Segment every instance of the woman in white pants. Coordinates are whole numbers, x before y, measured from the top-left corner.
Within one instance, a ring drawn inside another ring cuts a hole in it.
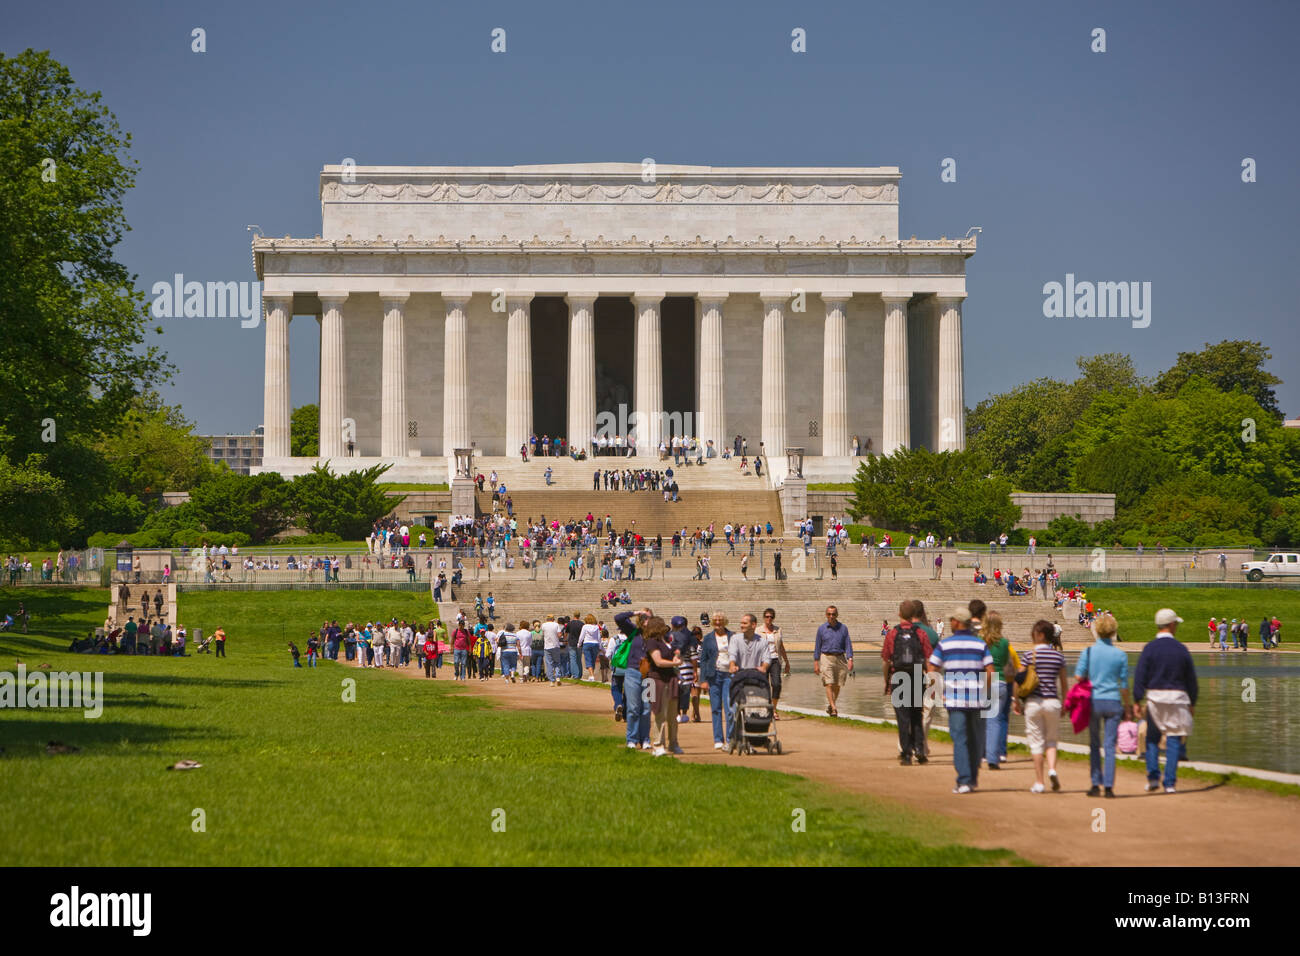
[[[385,659],[386,639],[385,629],[381,624],[375,628],[373,641],[374,657],[374,667],[379,668],[383,668]]]
[[[1053,646],[1054,626],[1050,621],[1040,620],[1033,627],[1033,648],[1021,656],[1021,666],[1026,669],[1033,664],[1037,678],[1037,684],[1022,699],[1018,682],[1012,687],[1013,711],[1025,714],[1025,727],[1037,779],[1030,792],[1041,793],[1045,791],[1044,768],[1045,762],[1053,791],[1060,789],[1056,768],[1058,735],[1062,701],[1068,692],[1068,676],[1064,654]]]
[[[515,633],[517,641],[518,661],[518,673],[521,680],[526,680],[530,677],[532,652],[531,643],[531,633],[522,625]],[[507,623],[506,628],[511,626]]]

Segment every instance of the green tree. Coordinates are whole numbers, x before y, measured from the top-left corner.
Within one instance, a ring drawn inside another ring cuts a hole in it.
[[[239,532],[249,535],[254,542],[262,542],[281,532],[292,523],[293,509],[292,487],[277,473],[271,472],[248,476],[225,470],[216,473],[191,492],[192,511],[188,513],[197,519],[205,530],[220,532]]]
[[[1264,364],[1272,359],[1271,351],[1260,342],[1243,340],[1225,340],[1216,344],[1205,343],[1205,347],[1199,352],[1180,352],[1175,365],[1161,374],[1156,380],[1156,390],[1166,396],[1178,393],[1193,376],[1199,376],[1207,380],[1223,392],[1241,391],[1268,413],[1278,419],[1283,418],[1273,386],[1283,383],[1281,379],[1264,369]]]
[[[290,429],[291,455],[295,457],[319,457],[319,407],[315,404],[309,404],[293,409],[291,416]]]
[[[1147,442],[1129,435],[1096,446],[1080,459],[1075,469],[1075,491],[1116,494],[1116,509],[1127,509],[1135,506],[1146,492],[1173,472],[1172,457],[1153,447]]]
[[[914,533],[936,531],[941,535],[952,534],[962,540],[984,540],[1012,527],[1020,518],[1020,508],[1010,501],[1011,484],[1006,478],[991,475],[989,460],[982,454],[969,451],[936,453],[922,448],[897,450],[891,457],[876,456],[861,464],[854,480],[854,495],[848,508],[855,519],[868,515],[878,525]]]
[[[1139,377],[1130,357],[1117,352],[1077,358],[1078,378],[1069,383],[1045,377],[980,401],[967,418],[967,448],[988,456],[994,470],[1012,479],[1015,486],[1028,491],[1065,490],[1060,462],[1043,457],[1043,450],[1050,447],[1059,456],[1061,440],[1069,437],[1078,419],[1100,398],[1128,400],[1142,393],[1147,384]]]
[[[1220,544],[1235,540],[1255,542],[1271,511],[1272,500],[1264,488],[1245,478],[1197,473],[1171,476],[1150,490],[1119,524],[1124,530],[1133,529],[1144,535],[1146,544],[1158,541],[1167,545]]]
[[[0,455],[0,539],[7,547],[22,548],[57,540],[64,531],[65,510],[63,506],[64,488],[62,481],[49,473],[41,456],[33,455],[21,464],[16,465]]]
[[[68,70],[44,52],[28,50],[12,58],[0,54],[0,164],[6,171],[6,186],[0,193],[0,278],[0,364],[13,384],[0,408],[0,423],[13,438],[15,455],[38,450],[42,419],[54,418],[61,439],[107,431],[127,410],[139,380],[157,382],[170,374],[158,350],[144,345],[148,320],[144,296],[134,288],[134,277],[112,255],[127,227],[121,200],[134,181],[136,165],[125,156],[131,142],[96,94],[77,89]]]
[[[0,192],[0,361],[7,384],[0,406],[0,451],[7,472],[32,493],[62,487],[62,503],[55,514],[42,505],[43,539],[82,535],[96,501],[109,491],[110,472],[90,449],[100,436],[110,433],[129,407],[138,381],[163,382],[170,373],[159,350],[145,341],[149,325],[144,296],[134,288],[134,277],[114,257],[114,249],[127,229],[122,202],[134,182],[135,164],[126,157],[130,140],[96,94],[78,89],[68,70],[45,53],[29,50],[11,57],[0,54],[0,168],[5,169],[5,187]],[[10,523],[11,514],[0,514],[0,537],[15,536],[28,522],[31,512]]]
[[[294,503],[298,517],[298,524],[311,533],[336,533],[346,540],[357,540],[369,534],[375,521],[388,514],[405,496],[388,496],[378,484],[378,479],[392,466],[379,465],[360,471],[334,475],[327,465],[316,465],[311,472],[295,478],[292,486]]]
[[[166,405],[156,391],[150,391],[136,397],[120,424],[100,440],[97,447],[111,467],[116,491],[142,496],[169,491],[189,491],[215,473],[215,467],[207,455],[206,441],[193,434],[194,425],[185,418],[179,407]]]

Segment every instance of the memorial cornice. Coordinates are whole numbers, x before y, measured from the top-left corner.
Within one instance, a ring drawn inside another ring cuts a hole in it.
[[[792,236],[785,239],[771,239],[761,236],[751,240],[739,240],[730,236],[720,240],[705,240],[698,236],[690,240],[642,240],[635,236],[624,239],[605,239],[602,235],[592,239],[518,239],[509,237],[481,238],[472,235],[464,239],[449,238],[390,240],[381,236],[374,239],[316,239],[256,237],[253,241],[254,254],[277,253],[373,253],[434,252],[544,252],[577,253],[596,251],[618,253],[767,251],[772,253],[801,252],[889,254],[922,252],[971,256],[977,251],[976,238],[959,239],[859,240],[855,235],[846,240],[828,240],[823,236],[813,240],[801,240]]]
[[[717,275],[732,267],[772,275],[847,271],[851,259],[872,259],[876,264],[868,268],[895,275],[907,275],[918,260],[933,258],[939,262],[934,271],[947,275],[964,271],[964,259],[976,254],[975,238],[950,239],[860,240],[852,236],[847,240],[754,239],[678,240],[604,239],[515,239],[505,236],[485,240],[472,235],[465,239],[352,239],[255,238],[251,246],[258,277],[264,276],[269,256],[282,266],[273,272],[373,273],[472,272],[471,262],[494,266],[493,271],[506,273],[555,272],[578,275],[599,273],[598,264],[614,260],[619,273],[651,275],[682,270]],[[320,268],[307,268],[289,259],[302,256],[321,259]]]

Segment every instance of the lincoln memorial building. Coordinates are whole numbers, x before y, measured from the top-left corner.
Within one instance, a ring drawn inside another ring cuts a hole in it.
[[[745,435],[750,458],[761,451],[775,487],[786,477],[786,448],[803,448],[806,480],[849,480],[861,459],[851,456],[855,436],[862,455],[920,446],[941,450],[964,447],[962,315],[966,261],[977,248],[974,238],[900,238],[898,167],[791,168],[654,166],[648,163],[505,167],[326,166],[320,176],[321,236],[253,239],[265,315],[264,470],[295,475],[326,459],[336,471],[392,462],[386,480],[447,482],[456,447],[516,461],[530,435],[560,437],[588,452],[598,426],[615,433],[637,424],[637,456],[657,460],[660,440],[684,433],[723,450]],[[290,457],[289,324],[297,316],[320,324],[320,460]]]

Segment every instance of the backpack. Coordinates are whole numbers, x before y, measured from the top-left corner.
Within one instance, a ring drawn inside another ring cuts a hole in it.
[[[544,651],[544,639],[540,634],[536,634],[532,637],[531,646],[533,651]]]
[[[917,665],[923,663],[923,653],[920,637],[914,625],[910,623],[899,625],[895,630],[891,669],[896,672],[900,671],[909,672]]]
[[[630,647],[632,642],[630,638],[621,642],[616,649],[610,661],[611,666],[616,669],[625,669],[627,665],[627,661],[630,651]]]

